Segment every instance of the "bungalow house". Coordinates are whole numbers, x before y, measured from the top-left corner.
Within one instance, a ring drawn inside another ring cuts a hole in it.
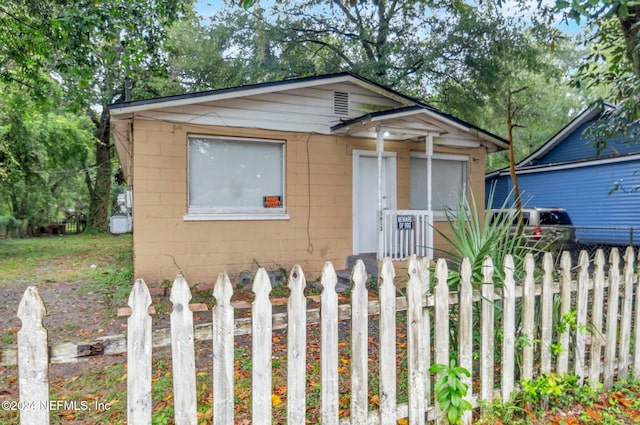
[[[507,148],[505,140],[393,90],[348,72],[109,105],[112,129],[122,169],[133,194],[133,240],[135,275],[153,283],[171,277],[180,269],[191,282],[211,282],[222,269],[231,275],[263,267],[274,269],[300,264],[311,279],[318,276],[326,260],[342,266],[347,256],[368,253],[402,259],[412,253],[431,255],[431,249],[443,242],[434,237],[431,225],[444,226],[444,210],[454,205],[459,193],[474,191],[476,199],[483,199],[485,153]]]
[[[635,245],[640,244],[640,211],[638,207],[640,180],[640,145],[625,140],[622,136],[608,141],[608,147],[601,152],[597,152],[595,145],[583,132],[599,118],[604,110],[594,107],[583,111],[548,141],[516,166],[521,195],[525,206],[566,208],[576,228],[576,236],[579,242],[591,244],[626,245],[631,239]],[[512,203],[511,196],[513,185],[508,168],[486,174],[486,195],[494,190],[493,207]]]

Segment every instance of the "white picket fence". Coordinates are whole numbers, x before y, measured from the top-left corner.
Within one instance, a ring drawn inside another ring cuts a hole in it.
[[[395,424],[398,418],[408,418],[409,424],[423,424],[428,420],[444,421],[433,403],[432,378],[427,370],[432,363],[449,364],[451,352],[457,350],[458,364],[472,372],[467,398],[476,405],[479,400],[493,400],[496,394],[508,400],[521,379],[528,379],[550,372],[575,374],[584,385],[611,387],[615,379],[640,378],[640,283],[634,271],[634,251],[627,249],[623,274],[618,251],[613,250],[608,265],[601,250],[596,255],[591,276],[588,255],[582,252],[573,280],[570,255],[562,255],[559,269],[554,268],[551,254],[544,255],[540,284],[536,284],[534,257],[527,256],[522,283],[515,284],[513,258],[504,261],[504,282],[493,282],[494,266],[488,257],[483,264],[483,283],[472,282],[469,261],[462,263],[460,292],[449,292],[447,262],[438,259],[434,274],[427,259],[412,256],[408,262],[408,279],[401,298],[394,283],[395,273],[391,260],[383,261],[379,286],[379,301],[369,301],[366,286],[367,277],[363,262],[358,262],[352,276],[351,304],[339,305],[335,288],[337,280],[332,263],[326,263],[322,275],[321,308],[307,311],[304,272],[296,265],[289,275],[290,295],[285,316],[272,314],[271,287],[266,271],[259,270],[252,285],[255,296],[251,312],[252,356],[252,424],[272,424],[272,331],[285,326],[288,346],[286,407],[288,424],[305,424],[306,400],[307,324],[318,320],[321,334],[321,419],[323,424]],[[148,313],[152,301],[144,281],[137,280],[129,297],[128,344],[127,424],[151,424],[153,412],[152,396],[152,320]],[[234,424],[234,337],[242,326],[230,302],[233,292],[229,277],[221,273],[212,292],[216,302],[212,315],[213,365],[213,425]],[[171,340],[176,424],[197,424],[193,312],[189,307],[191,296],[187,282],[178,274],[171,290]],[[24,324],[18,335],[20,403],[38,405],[49,399],[47,335],[41,321],[46,311],[35,287],[29,287],[17,311]],[[350,320],[350,418],[339,418],[339,321]],[[408,404],[397,403],[397,310],[406,310],[407,383]],[[379,410],[369,412],[369,357],[376,357],[379,364]],[[49,412],[43,409],[21,410],[20,422],[25,425],[49,424]],[[369,351],[369,322],[372,315],[378,317],[379,352]],[[576,329],[557,332],[558,316],[576,310]],[[457,327],[457,348],[450,345],[450,327]],[[516,337],[528,339],[531,343],[516,350]],[[495,341],[496,330],[500,328],[503,340]],[[556,356],[552,354],[552,344],[560,346]],[[474,314],[481,319],[473,330]],[[500,376],[494,376],[498,362]],[[464,418],[470,424],[470,414]]]

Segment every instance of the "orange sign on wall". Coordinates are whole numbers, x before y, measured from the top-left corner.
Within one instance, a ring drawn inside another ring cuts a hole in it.
[[[279,208],[282,206],[281,201],[281,197],[279,196],[264,196],[263,199],[263,204],[264,208]]]

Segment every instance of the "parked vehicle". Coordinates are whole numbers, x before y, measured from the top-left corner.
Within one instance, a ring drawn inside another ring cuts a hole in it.
[[[569,215],[565,209],[561,208],[551,208],[533,207],[533,208],[522,208],[522,218],[523,234],[529,245],[534,245],[539,248],[552,251],[568,250],[572,249],[576,244],[576,233]],[[517,211],[514,209],[491,209],[491,222],[494,222],[500,215],[505,214],[513,215],[514,219],[512,227],[514,232],[517,231]]]

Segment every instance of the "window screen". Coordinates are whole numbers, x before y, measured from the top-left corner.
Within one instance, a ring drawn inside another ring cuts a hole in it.
[[[265,199],[281,199],[280,205],[271,201],[267,205],[283,207],[284,201],[284,143],[279,142],[238,139],[226,139],[203,137],[189,137],[189,166],[188,199],[190,212],[209,210],[205,212],[222,212],[239,213],[273,209],[266,207]]]
[[[433,190],[432,199],[432,209],[436,211],[441,211],[449,209],[455,209],[458,201],[458,197],[466,192],[467,170],[467,160],[442,159],[434,156],[432,159],[432,186]],[[428,191],[427,184],[427,159],[423,157],[410,157],[410,209],[425,210],[428,208],[427,196]]]

